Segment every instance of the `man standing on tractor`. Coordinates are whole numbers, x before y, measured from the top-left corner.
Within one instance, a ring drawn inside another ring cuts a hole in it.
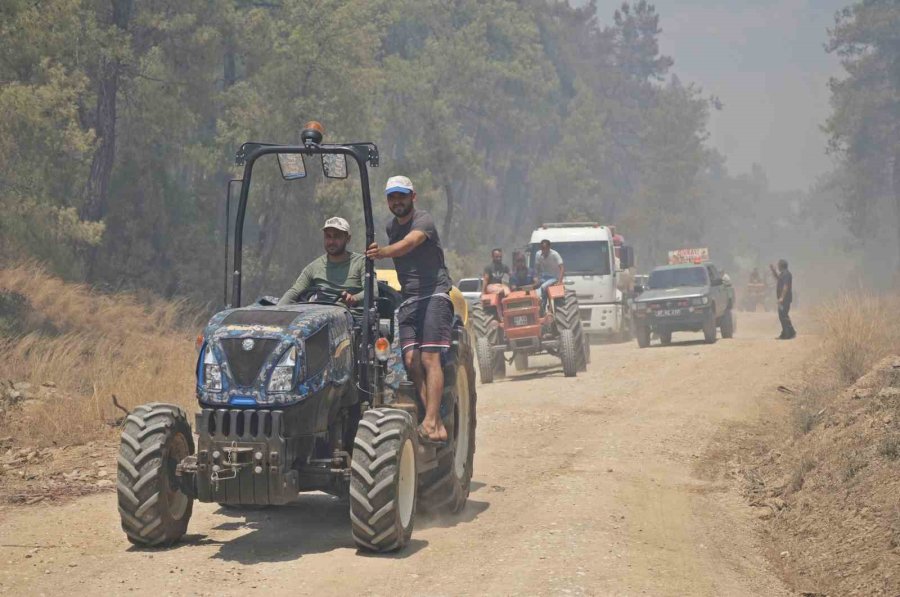
[[[777,304],[779,319],[782,326],[782,334],[776,339],[783,340],[792,339],[797,335],[789,316],[790,309],[793,298],[792,285],[792,275],[788,268],[788,262],[784,259],[779,259],[777,266],[777,271],[775,265],[770,265],[770,269],[777,282],[776,288],[778,304]]]
[[[453,307],[449,294],[452,285],[433,218],[429,213],[415,208],[416,194],[412,182],[406,176],[395,176],[388,179],[385,190],[389,209],[395,216],[387,226],[389,245],[382,247],[373,242],[367,249],[366,256],[371,259],[393,258],[405,301],[398,308],[399,339],[405,366],[419,394],[425,400],[425,416],[418,430],[421,441],[428,443],[445,443],[449,437],[439,414],[444,384],[444,377],[441,362],[441,352],[450,347],[453,316]]]
[[[497,293],[502,297],[506,296],[510,292],[509,284],[510,272],[509,267],[502,263],[503,254],[501,248],[496,248],[492,250],[492,262],[486,266],[483,273],[483,284],[484,292],[491,294]]]
[[[528,267],[525,254],[520,251],[514,251],[513,256],[513,271],[510,277],[510,287],[515,290],[528,286],[537,287],[535,271]]]
[[[546,310],[548,295],[547,288],[552,285],[564,283],[564,276],[565,270],[562,256],[556,251],[551,248],[551,241],[547,239],[540,240],[540,249],[536,256],[536,272],[541,282],[540,290],[541,296],[541,306],[542,312]]]
[[[333,217],[326,220],[323,229],[325,255],[320,256],[305,267],[293,285],[279,300],[278,305],[287,305],[299,302],[305,293],[317,288],[333,291],[339,296],[339,300],[352,309],[363,301],[365,260],[363,255],[348,251],[347,246],[351,239],[349,222],[342,217]]]

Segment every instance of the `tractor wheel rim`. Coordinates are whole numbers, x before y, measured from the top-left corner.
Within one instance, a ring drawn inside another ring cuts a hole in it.
[[[454,457],[454,467],[457,478],[462,478],[465,474],[468,458],[470,438],[470,399],[467,373],[463,367],[458,367],[456,388],[457,392],[457,421],[455,426],[456,442]]]
[[[399,467],[398,496],[397,495],[398,510],[400,521],[403,528],[408,527],[411,522],[415,500],[416,477],[415,462],[415,453],[412,440],[408,438],[404,443],[401,449]]]
[[[189,499],[179,488],[176,474],[176,467],[183,459],[189,455],[187,440],[182,434],[177,433],[170,440],[164,461],[166,469],[166,484],[165,493],[169,514],[173,520],[180,520],[185,513],[189,503]]]

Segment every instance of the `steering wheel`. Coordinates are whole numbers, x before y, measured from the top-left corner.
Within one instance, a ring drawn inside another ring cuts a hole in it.
[[[343,291],[337,290],[322,286],[314,286],[302,292],[298,298],[298,302],[313,302],[334,304],[343,303]]]

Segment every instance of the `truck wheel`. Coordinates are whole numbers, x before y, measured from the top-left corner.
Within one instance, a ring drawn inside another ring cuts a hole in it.
[[[591,347],[590,340],[586,334],[582,336],[582,343],[584,355],[583,366],[583,371],[587,371],[587,366],[591,361]]]
[[[514,365],[516,370],[520,372],[528,371],[528,354],[522,351],[518,351],[514,353]]]
[[[672,341],[672,331],[660,331],[660,338],[661,344],[666,345],[670,345]]]
[[[565,377],[574,377],[577,372],[577,364],[579,357],[578,349],[576,347],[576,342],[572,330],[567,329],[559,330],[559,353],[562,363]]]
[[[635,325],[635,335],[639,348],[645,348],[649,347],[650,343],[650,337],[651,333],[649,327],[645,325]]]
[[[717,330],[714,306],[713,305],[707,318],[703,325],[703,331],[705,342],[709,344],[715,343],[717,338]]]
[[[489,343],[488,338],[481,336],[476,336],[476,352],[481,383],[485,384],[489,384],[493,382],[494,376],[493,350]]]
[[[728,308],[722,317],[720,322],[720,326],[722,337],[726,339],[733,338],[734,332],[734,322],[732,309]]]
[[[471,350],[468,346],[460,346],[459,357],[455,379],[451,390],[454,394],[453,405],[454,424],[448,450],[439,452],[438,464],[435,468],[422,476],[419,481],[420,493],[419,503],[423,509],[433,513],[458,513],[464,508],[469,495],[476,444],[476,414],[477,398]]]
[[[122,528],[132,544],[143,546],[164,546],[177,542],[185,533],[192,513],[193,497],[182,492],[176,474],[176,467],[185,458],[193,454],[195,449],[191,429],[184,411],[177,406],[159,403],[153,403],[138,407],[127,415],[121,437],[117,470],[117,496]]]
[[[359,423],[352,453],[350,485],[350,514],[353,538],[360,550],[383,552],[400,549],[408,543],[414,526],[417,491],[416,457],[417,439],[414,423],[408,413],[399,409],[377,408],[366,411]]]

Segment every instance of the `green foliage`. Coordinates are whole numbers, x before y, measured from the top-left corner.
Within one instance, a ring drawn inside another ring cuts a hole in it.
[[[115,288],[136,287],[215,300],[222,289],[225,183],[237,174],[231,162],[243,141],[296,142],[302,123],[313,118],[325,123],[329,140],[373,140],[382,148],[382,168],[372,173],[375,198],[388,175],[403,173],[415,179],[421,206],[435,213],[456,278],[478,272],[491,246],[518,247],[540,220],[587,218],[618,225],[635,247],[642,267],[650,267],[675,245],[731,240],[711,218],[742,210],[753,219],[744,191],[757,188],[726,176],[720,160],[704,146],[709,103],[698,89],[668,75],[674,60],[659,53],[660,15],[644,0],[621,6],[603,26],[593,2],[578,9],[557,0],[462,0],[450,3],[437,0],[279,0],[271,3],[240,0],[45,0],[39,3],[11,0],[0,4],[0,197],[0,245],[5,255],[33,256],[52,263],[57,271]],[[260,164],[246,221],[244,277],[247,297],[280,291],[321,248],[320,223],[332,214],[346,217],[354,227],[353,249],[362,250],[363,227],[356,180],[326,181],[312,159],[303,183],[284,184],[273,164]],[[388,215],[384,202],[376,201],[379,240]]]

